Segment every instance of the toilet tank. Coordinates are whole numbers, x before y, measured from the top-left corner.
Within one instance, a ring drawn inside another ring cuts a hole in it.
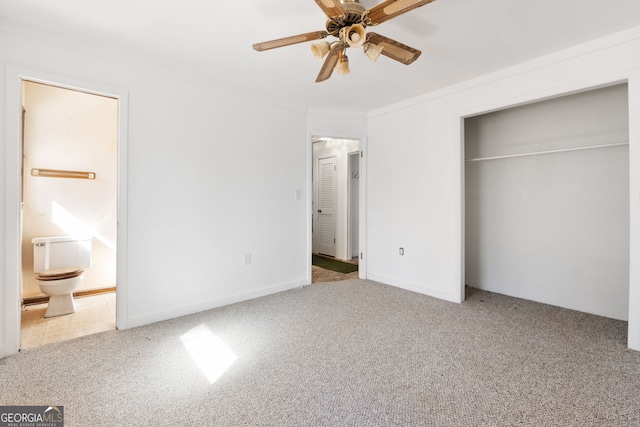
[[[59,236],[54,237],[37,237],[32,240],[34,252],[34,273],[39,273],[48,269],[75,266],[86,268],[91,267],[92,259],[92,237]]]

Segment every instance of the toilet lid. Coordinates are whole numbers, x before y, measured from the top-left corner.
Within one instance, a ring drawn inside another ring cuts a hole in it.
[[[67,267],[51,269],[43,271],[36,275],[36,279],[45,281],[50,280],[58,280],[76,277],[83,273],[83,269],[81,267],[73,266],[71,267]]]

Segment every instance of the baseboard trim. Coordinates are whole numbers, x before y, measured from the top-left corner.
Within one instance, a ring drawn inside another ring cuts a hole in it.
[[[232,304],[299,288],[308,285],[307,280],[301,280],[262,288],[246,292],[239,293],[195,304],[183,306],[178,308],[130,317],[127,323],[127,328],[132,328],[180,317],[212,309]]]
[[[456,303],[462,303],[457,295],[427,287],[405,282],[390,278],[369,273],[367,273],[367,279],[393,286],[403,289],[421,294],[443,300]]]
[[[73,294],[74,298],[77,298],[102,294],[116,292],[116,287],[112,287],[108,288],[104,288],[96,289],[74,292]],[[39,296],[23,298],[22,303],[24,306],[42,304],[48,302],[49,296],[43,295]]]

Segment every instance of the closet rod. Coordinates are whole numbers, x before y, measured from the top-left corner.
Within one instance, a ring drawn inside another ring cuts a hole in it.
[[[498,156],[474,158],[465,160],[468,162],[474,162],[503,159],[539,155],[566,152],[586,150],[592,149],[613,147],[620,146],[628,145],[628,142],[619,142],[617,143],[613,143],[596,145],[581,147],[577,147],[562,149],[542,151],[527,153],[514,154]]]

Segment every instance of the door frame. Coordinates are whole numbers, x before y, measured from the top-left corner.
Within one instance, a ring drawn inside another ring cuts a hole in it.
[[[366,135],[360,134],[351,134],[347,133],[341,134],[325,131],[307,131],[307,196],[306,200],[307,208],[307,220],[306,222],[307,234],[306,272],[307,271],[306,283],[311,285],[312,281],[313,228],[313,205],[313,139],[318,138],[345,139],[358,140],[360,148],[359,167],[359,198],[358,205],[359,213],[358,236],[359,255],[358,259],[359,265],[358,272],[358,277],[363,280],[367,278],[367,214],[366,205],[367,163],[366,161],[367,141]]]
[[[350,257],[353,257],[353,244],[355,239],[352,239],[352,235],[353,229],[352,224],[353,220],[352,203],[351,203],[353,195],[352,192],[352,187],[351,183],[353,171],[351,165],[351,158],[354,156],[358,156],[358,163],[360,164],[360,151],[355,151],[353,152],[347,152],[347,161],[348,169],[347,176],[350,181],[347,190],[348,197],[347,198],[348,202],[347,209],[348,237],[347,235],[347,252]],[[359,257],[359,248],[358,246],[358,252],[357,256]],[[359,174],[359,168],[357,173]],[[358,226],[358,232],[360,231]],[[359,186],[359,181],[358,182],[358,188]],[[359,175],[357,179],[359,180]],[[359,204],[359,197],[358,202]],[[359,214],[358,217],[359,220]]]
[[[128,98],[128,91],[122,88],[108,87],[100,83],[81,80],[67,76],[54,75],[41,71],[8,66],[6,70],[5,147],[5,176],[6,212],[4,228],[5,238],[3,263],[5,270],[1,292],[4,296],[4,349],[0,348],[0,358],[17,353],[20,349],[21,339],[21,234],[22,225],[20,201],[22,178],[22,147],[21,140],[22,84],[24,80],[116,99],[118,103],[117,160],[117,230],[116,253],[116,328],[121,329],[127,328],[128,319],[127,312],[128,273],[127,264],[128,230],[127,225],[127,208]]]

